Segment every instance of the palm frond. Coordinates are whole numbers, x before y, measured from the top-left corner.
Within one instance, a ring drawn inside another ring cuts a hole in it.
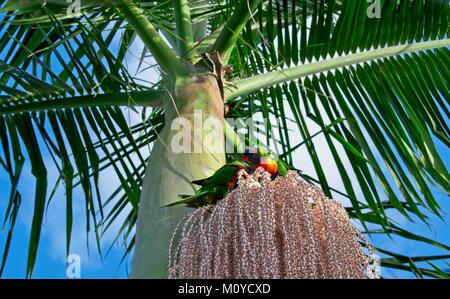
[[[448,83],[448,49],[444,47],[407,54],[400,52],[394,56],[373,58],[363,63],[357,61],[345,66],[339,66],[337,62],[351,54],[362,55],[400,45],[406,49],[421,41],[447,41],[448,17],[449,5],[443,1],[381,1],[381,19],[367,17],[368,3],[357,1],[343,1],[339,9],[335,1],[314,1],[312,14],[308,15],[308,1],[269,1],[265,6],[261,6],[254,20],[259,23],[259,30],[254,30],[248,25],[230,61],[237,66],[236,76],[249,79],[235,79],[236,90],[230,85],[230,101],[233,96],[242,94],[239,90],[243,81],[259,84],[266,79],[274,85],[285,82],[278,86],[243,94],[239,101],[248,101],[253,109],[242,111],[241,116],[250,116],[259,109],[267,116],[293,115],[303,139],[307,139],[311,134],[306,123],[312,121],[323,129],[326,124],[340,118],[354,120],[339,125],[337,129],[323,132],[330,150],[340,171],[345,188],[354,205],[358,205],[355,195],[355,188],[360,188],[366,201],[380,216],[381,224],[386,218],[381,204],[381,195],[376,186],[381,183],[383,192],[404,216],[409,217],[399,198],[399,192],[417,216],[425,218],[417,206],[424,204],[426,208],[439,215],[440,209],[429,186],[435,184],[444,192],[449,193],[449,174],[435,146],[436,138],[448,146],[449,137],[448,118],[448,91],[445,87]],[[313,143],[307,143],[308,152],[314,164],[317,176],[324,191],[331,196],[324,169]],[[282,141],[282,153],[292,162],[287,125],[282,123],[279,129]],[[345,150],[352,169],[345,169],[335,143],[340,143]],[[293,68],[305,71],[298,81],[288,75]],[[358,177],[358,186],[352,183],[347,174],[352,172]],[[307,72],[316,65],[331,66],[322,70],[318,67],[315,73]],[[280,81],[270,75],[278,71]],[[276,70],[287,65],[286,72]],[[277,23],[263,21],[277,18]],[[378,181],[370,174],[373,170]],[[267,110],[266,106],[273,106],[273,110]]]

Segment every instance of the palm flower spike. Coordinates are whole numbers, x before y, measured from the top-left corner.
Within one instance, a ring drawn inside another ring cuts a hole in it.
[[[180,221],[170,241],[168,270],[170,278],[377,278],[378,274],[369,269],[374,265],[372,248],[361,233],[353,226],[342,204],[334,200],[328,199],[319,188],[304,181],[293,171],[288,171],[286,176],[279,176],[273,180],[268,172],[263,168],[259,168],[249,175],[245,170],[239,170],[237,187],[214,205],[205,205],[195,210]],[[359,240],[366,244],[368,255],[364,250]]]

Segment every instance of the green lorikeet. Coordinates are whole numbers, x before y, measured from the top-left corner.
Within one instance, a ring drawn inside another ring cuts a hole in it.
[[[219,200],[225,198],[237,185],[237,178],[239,170],[244,169],[249,173],[252,173],[256,168],[261,167],[271,174],[272,178],[274,178],[279,175],[284,176],[287,171],[287,165],[280,159],[274,160],[269,154],[258,148],[259,149],[250,149],[246,150],[242,157],[241,161],[234,161],[223,166],[219,169],[209,178],[193,181],[192,183],[200,186],[199,190],[193,195],[181,195],[182,200],[173,203],[163,207],[167,207],[183,204],[189,207],[197,208],[206,205],[214,204]]]
[[[223,166],[210,177],[205,179],[193,181],[192,183],[201,186],[195,194],[191,195],[180,195],[183,199],[168,205],[165,207],[183,204],[187,206],[196,208],[204,205],[215,204],[219,200],[227,196],[232,189],[229,183],[237,179],[237,175],[240,169],[249,168],[248,163],[238,161],[234,161]]]
[[[277,175],[285,176],[289,168],[285,162],[278,158],[275,160],[266,152],[260,148],[251,150],[247,150],[243,156],[243,161],[250,161],[254,165],[254,169],[261,167],[271,174],[273,180]]]

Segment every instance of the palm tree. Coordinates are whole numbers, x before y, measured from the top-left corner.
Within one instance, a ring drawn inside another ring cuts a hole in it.
[[[167,146],[174,134],[169,124],[180,115],[192,120],[195,109],[224,121],[224,101],[229,108],[227,117],[248,118],[258,114],[266,118],[275,117],[282,120],[278,126],[269,124],[265,134],[252,137],[268,147],[277,147],[284,160],[301,171],[296,154],[305,149],[301,159],[312,163],[316,176],[301,175],[309,181],[318,184],[328,197],[339,196],[349,201],[348,212],[365,234],[397,235],[415,242],[425,242],[448,252],[438,256],[405,256],[389,249],[377,247],[383,266],[413,272],[416,276],[449,277],[442,262],[449,258],[449,246],[417,234],[397,224],[391,216],[396,213],[409,220],[428,221],[430,215],[443,216],[436,194],[449,194],[450,177],[436,144],[450,146],[448,122],[450,71],[448,28],[449,4],[447,0],[376,0],[372,1],[336,0],[191,0],[143,1],[133,0],[97,1],[35,0],[21,1],[1,1],[0,78],[0,138],[3,151],[0,162],[12,182],[5,218],[8,231],[0,273],[5,266],[22,197],[18,184],[27,157],[36,181],[34,211],[30,235],[26,276],[31,277],[34,268],[45,209],[60,181],[66,195],[66,248],[69,253],[73,219],[73,189],[79,187],[85,193],[87,230],[92,226],[100,248],[101,232],[109,229],[127,207],[132,208],[117,234],[128,240],[125,256],[133,251],[132,277],[166,277],[167,238],[187,208],[159,208],[178,199],[178,195],[193,193],[191,181],[209,176],[229,159],[228,155],[210,152],[174,154]],[[140,61],[161,75],[158,83],[150,85],[130,73],[124,58],[136,37],[145,44]],[[322,135],[338,170],[343,189],[332,186],[314,140],[317,135]],[[113,169],[121,184],[105,199],[98,187],[99,177],[108,169]],[[51,155],[60,174],[57,185],[49,189],[44,153]],[[135,110],[143,107],[142,122],[129,127],[124,114],[127,108]],[[235,137],[234,129],[226,124],[216,132],[217,139]],[[303,141],[293,145],[290,130],[295,130]],[[146,148],[151,148],[150,156],[145,155]],[[312,132],[312,124],[320,130]]]

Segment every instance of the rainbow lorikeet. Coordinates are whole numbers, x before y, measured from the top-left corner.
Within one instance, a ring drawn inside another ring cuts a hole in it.
[[[260,149],[251,149],[246,151],[242,156],[241,161],[237,160],[226,164],[216,171],[211,177],[191,182],[194,184],[200,186],[199,190],[193,195],[180,195],[181,200],[165,206],[166,207],[183,204],[189,207],[197,208],[206,205],[214,204],[219,200],[225,198],[233,189],[237,187],[238,172],[242,169],[246,169],[247,173],[252,173],[257,167],[262,167],[271,174],[272,178],[273,178],[279,175],[284,176],[287,170],[287,166],[283,161],[279,159],[276,161],[267,153]]]
[[[246,150],[242,158],[243,161],[248,161],[252,164],[254,169],[261,167],[271,174],[272,179],[279,175],[282,176],[286,175],[288,168],[287,164],[285,162],[278,158],[276,160],[271,157],[269,153],[266,152],[260,148],[250,150]]]

